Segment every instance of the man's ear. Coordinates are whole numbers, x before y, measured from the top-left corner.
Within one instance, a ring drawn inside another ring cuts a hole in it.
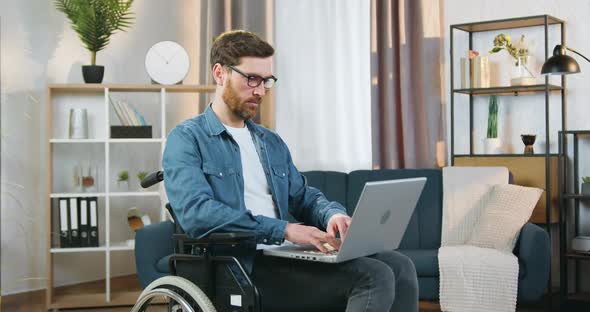
[[[215,81],[216,85],[221,86],[223,86],[224,77],[225,73],[223,66],[219,63],[217,63],[213,66],[212,71],[213,78]]]

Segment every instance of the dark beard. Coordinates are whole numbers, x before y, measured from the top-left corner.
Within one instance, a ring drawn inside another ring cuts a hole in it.
[[[231,84],[231,80],[228,79],[226,89],[222,95],[222,99],[233,114],[245,120],[253,118],[257,113],[257,108],[252,109],[245,103],[250,102],[254,102],[260,104],[262,99],[259,97],[255,97],[247,99],[241,99],[237,93],[234,89]]]

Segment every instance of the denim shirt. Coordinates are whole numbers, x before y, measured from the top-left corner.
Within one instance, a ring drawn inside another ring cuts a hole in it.
[[[256,234],[256,241],[260,244],[282,244],[285,237],[285,229],[290,215],[298,220],[325,230],[329,218],[336,213],[346,214],[345,208],[337,202],[330,202],[318,189],[308,186],[305,177],[296,169],[287,146],[277,134],[247,119],[246,123],[261,161],[279,218],[273,218],[260,215],[255,216],[245,207],[244,194],[244,184],[239,146],[232,137],[209,106],[203,114],[178,124],[169,134],[163,157],[164,183],[168,199],[183,230],[192,237],[203,237],[213,232],[252,232]]]

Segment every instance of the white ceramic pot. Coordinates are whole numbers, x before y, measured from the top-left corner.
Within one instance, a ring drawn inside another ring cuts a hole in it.
[[[499,138],[487,138],[485,139],[484,140],[484,153],[487,154],[500,154],[502,153],[501,148],[501,142]]]

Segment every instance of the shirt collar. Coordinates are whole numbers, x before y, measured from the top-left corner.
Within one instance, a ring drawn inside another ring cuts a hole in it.
[[[207,107],[204,113],[206,119],[210,130],[210,135],[219,135],[227,130],[223,124],[216,115],[213,110],[210,103]],[[260,130],[258,125],[249,119],[245,121],[245,123],[249,130],[260,136],[264,136],[264,132]]]

